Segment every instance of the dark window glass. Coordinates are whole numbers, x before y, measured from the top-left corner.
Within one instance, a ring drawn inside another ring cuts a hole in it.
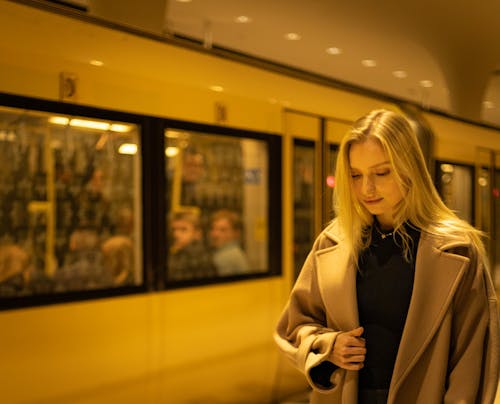
[[[8,108],[0,108],[0,239],[0,296],[5,297],[59,293],[113,288],[142,284],[141,227],[139,137],[137,125],[128,123]]]
[[[269,201],[268,154],[268,144],[263,140],[170,129],[165,132],[166,146],[166,175],[168,184],[167,197],[168,214],[166,220],[168,238],[167,281],[187,281],[268,272],[268,205]]]

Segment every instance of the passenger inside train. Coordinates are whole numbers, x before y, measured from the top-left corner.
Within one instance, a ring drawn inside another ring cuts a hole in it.
[[[185,280],[211,278],[216,275],[215,269],[210,252],[206,246],[199,211],[192,209],[188,210],[181,210],[173,211],[170,217],[170,253],[167,274],[169,280]]]
[[[247,273],[250,269],[246,254],[241,246],[242,223],[240,217],[237,212],[231,211],[226,209],[222,209],[215,212],[211,217],[209,237],[211,246],[213,249],[213,260],[219,276],[224,276]]]

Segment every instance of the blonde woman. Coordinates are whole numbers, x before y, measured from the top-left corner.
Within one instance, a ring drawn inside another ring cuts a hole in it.
[[[443,204],[433,185],[415,135],[404,117],[391,111],[375,110],[358,120],[341,142],[337,164],[334,203],[337,217],[318,237],[301,271],[277,327],[275,338],[280,348],[305,375],[312,389],[311,403],[379,404],[493,403],[498,381],[498,316],[495,292],[488,272],[480,232],[460,219]]]

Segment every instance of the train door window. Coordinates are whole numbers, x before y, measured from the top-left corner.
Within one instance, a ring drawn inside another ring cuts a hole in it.
[[[36,295],[56,295],[93,290],[120,288],[142,284],[140,179],[141,173],[139,154],[139,125],[129,123],[2,107],[0,111],[0,255],[0,297]]]
[[[500,285],[500,198],[500,170],[497,168],[481,166],[479,168],[477,181],[478,185],[478,212],[477,223],[479,228],[485,232],[488,236],[486,240],[487,250],[490,260],[492,275],[498,289]],[[496,156],[500,156],[500,153]]]
[[[333,209],[333,192],[335,185],[335,169],[338,153],[338,145],[332,144],[328,144],[327,147],[326,165],[325,169],[324,188],[325,189],[323,226],[330,222],[335,217],[335,213]]]
[[[474,210],[474,167],[462,164],[458,164],[442,161],[436,161],[436,170],[437,178],[436,185],[439,193],[445,204],[461,218],[473,224]]]
[[[294,263],[295,277],[296,279],[304,262],[311,248],[316,234],[315,225],[315,152],[314,142],[297,139],[294,139],[293,155],[294,207]]]
[[[268,272],[269,268],[268,214],[269,210],[269,149],[266,140],[175,129],[169,129],[165,131],[166,156],[167,200],[168,214],[166,219],[168,247],[166,282],[189,283],[207,280],[225,279]]]

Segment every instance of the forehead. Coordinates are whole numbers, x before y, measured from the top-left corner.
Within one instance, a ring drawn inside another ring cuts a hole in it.
[[[213,221],[213,226],[216,226],[220,228],[231,228],[231,226],[230,222],[227,218],[221,217],[223,218],[218,218]]]
[[[375,139],[367,139],[366,141],[353,143],[350,147],[349,152],[349,163],[351,168],[368,168],[390,162],[387,153],[380,142]]]
[[[172,226],[179,227],[194,227],[194,224],[192,223],[186,219],[174,219],[172,222]]]

